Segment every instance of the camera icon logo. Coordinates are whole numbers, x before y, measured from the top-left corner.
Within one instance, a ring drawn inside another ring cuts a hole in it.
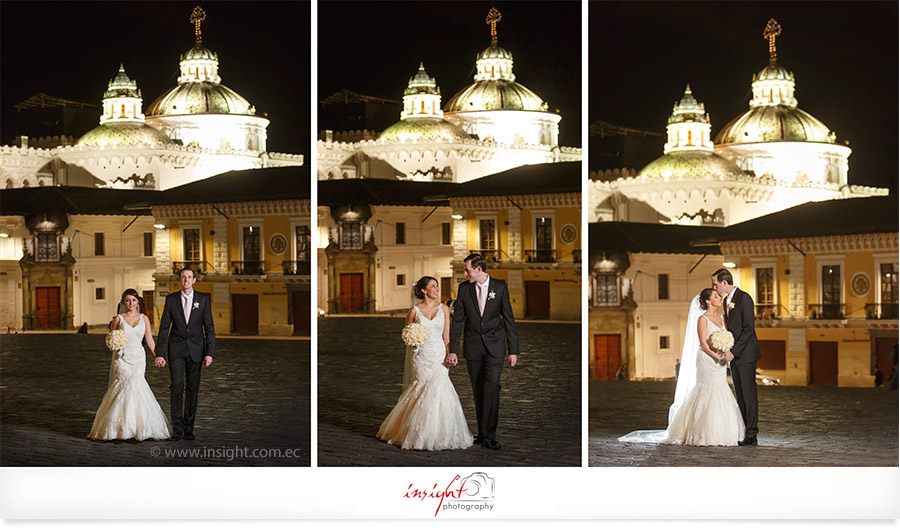
[[[495,484],[494,479],[490,477],[484,472],[475,472],[465,478],[466,484],[466,489],[461,500],[486,500],[493,499],[495,494]]]

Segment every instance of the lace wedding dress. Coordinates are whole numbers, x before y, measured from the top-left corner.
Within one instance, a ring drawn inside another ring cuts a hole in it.
[[[699,350],[696,361],[697,371],[696,384],[691,390],[670,424],[665,442],[679,444],[703,446],[734,446],[744,438],[745,425],[734,395],[727,382],[725,365]],[[707,321],[708,335],[722,329],[704,315]]]
[[[136,326],[132,327],[119,315],[119,328],[125,331],[128,339],[128,344],[119,358],[117,352],[113,352],[109,386],[97,411],[89,437],[96,440],[135,439],[139,440],[154,439],[165,439],[170,436],[166,418],[151,389],[145,378],[146,364],[147,359],[142,343],[145,332],[145,324],[143,316]]]
[[[443,364],[447,351],[442,336],[444,325],[444,310],[440,307],[433,319],[427,319],[416,305],[416,321],[424,326],[428,335],[426,342],[412,352],[412,381],[400,396],[397,403],[382,423],[376,435],[380,439],[407,449],[430,451],[467,448],[473,444],[473,437],[469,430],[459,398],[449,377],[449,368]]]

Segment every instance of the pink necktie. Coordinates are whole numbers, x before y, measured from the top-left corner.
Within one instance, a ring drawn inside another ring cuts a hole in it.
[[[190,302],[190,297],[185,297],[184,300],[184,311],[185,323],[187,324],[189,321],[191,309]]]
[[[477,288],[478,294],[478,298],[480,313],[483,316],[485,305],[485,296],[482,285],[478,283]]]

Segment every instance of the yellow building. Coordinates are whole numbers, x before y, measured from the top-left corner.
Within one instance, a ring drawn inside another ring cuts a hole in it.
[[[891,371],[890,349],[898,344],[898,205],[896,197],[886,196],[809,203],[727,228],[716,237],[725,261],[734,263],[735,282],[755,299],[757,310],[757,332],[763,355],[758,364],[761,373],[779,377],[782,384],[797,385],[817,383],[865,387],[873,386],[876,365],[889,377]]]
[[[477,252],[485,257],[490,275],[508,282],[511,302],[515,317],[562,320],[581,320],[581,162],[566,162],[523,166],[458,185],[447,195],[453,211],[453,267],[456,283],[464,280],[463,269],[465,256]]]
[[[297,166],[233,171],[161,192],[144,204],[131,204],[135,208],[149,206],[157,225],[154,321],[159,322],[165,296],[178,290],[177,273],[187,265],[198,272],[197,290],[212,295],[214,323],[218,334],[283,335],[310,335],[310,284],[311,253],[310,236],[310,187],[308,166]]]

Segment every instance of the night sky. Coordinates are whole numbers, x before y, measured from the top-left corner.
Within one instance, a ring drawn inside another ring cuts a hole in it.
[[[0,3],[0,118],[3,144],[9,144],[16,132],[10,128],[11,120],[2,117],[14,111],[14,105],[40,92],[55,96],[99,105],[109,80],[116,75],[120,61],[142,92],[144,109],[163,92],[177,85],[180,55],[191,49],[194,43],[193,25],[188,20],[195,5],[201,5],[208,15],[202,25],[203,45],[218,54],[221,83],[234,90],[256,106],[258,116],[268,112],[268,151],[309,154],[310,64],[310,2],[7,2]]]
[[[783,28],[777,40],[778,63],[794,73],[798,105],[836,132],[839,143],[848,140],[853,151],[849,159],[849,183],[889,187],[894,195],[898,187],[898,2],[662,2],[590,2],[589,7],[589,123],[599,120],[665,134],[666,120],[689,82],[695,97],[707,106],[714,136],[725,124],[748,108],[752,76],[768,63],[767,41],[761,36],[768,19],[775,18]],[[660,139],[660,156],[664,139]]]
[[[581,7],[579,2],[319,2],[318,9],[318,98],[322,99],[343,88],[368,95],[400,100],[410,77],[416,73],[420,60],[441,89],[442,104],[473,81],[476,54],[490,46],[490,30],[484,19],[492,6],[502,13],[498,26],[499,45],[513,54],[516,81],[530,89],[547,102],[551,111],[558,109],[561,116],[559,142],[565,146],[581,146]]]

